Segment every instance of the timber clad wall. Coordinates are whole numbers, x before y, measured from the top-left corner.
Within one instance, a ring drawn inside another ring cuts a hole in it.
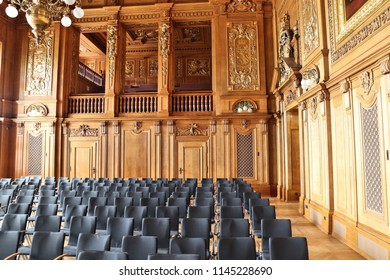
[[[390,6],[387,0],[368,0],[352,11],[347,0],[278,0],[270,1],[250,0],[170,1],[145,1],[134,7],[131,1],[117,1],[115,6],[104,1],[84,1],[85,17],[64,28],[55,22],[48,32],[44,45],[37,47],[23,18],[11,20],[1,13],[0,44],[0,157],[0,177],[15,177],[25,175],[95,177],[193,177],[230,178],[242,176],[265,196],[273,195],[284,201],[299,200],[301,213],[325,232],[343,241],[367,258],[390,259],[390,123],[390,38]]]

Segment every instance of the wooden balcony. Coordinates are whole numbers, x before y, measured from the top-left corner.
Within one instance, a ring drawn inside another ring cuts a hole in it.
[[[84,96],[70,96],[68,100],[68,114],[100,114],[105,113],[106,109],[105,108],[106,103],[105,98],[106,97],[100,96],[82,95]]]
[[[171,106],[172,104],[171,113],[188,113],[193,112],[208,113],[213,111],[213,96],[211,92],[206,93],[202,92],[194,92],[190,93],[176,93],[172,95],[172,101]]]
[[[118,114],[137,113],[156,113],[158,110],[158,98],[156,94],[146,94],[140,95],[122,95],[118,97]]]

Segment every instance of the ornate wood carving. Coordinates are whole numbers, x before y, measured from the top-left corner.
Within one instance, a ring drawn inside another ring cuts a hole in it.
[[[30,117],[43,116],[47,116],[48,114],[48,109],[44,104],[36,103],[28,106],[26,110],[26,114]]]
[[[120,123],[118,121],[114,121],[113,123],[112,121],[113,131],[114,129],[114,134],[118,135],[120,132]]]
[[[33,129],[37,132],[41,129],[42,125],[40,122],[37,122],[33,124]]]
[[[107,125],[105,121],[102,121],[100,127],[101,135],[106,135],[107,133]]]
[[[135,76],[135,61],[133,60],[127,60],[125,64],[125,74],[126,78],[134,78]]]
[[[154,122],[155,134],[160,134],[161,132],[161,121],[156,121]]]
[[[390,60],[388,57],[387,59],[381,62],[380,65],[380,70],[382,74],[382,75],[386,75],[390,73]]]
[[[208,129],[199,127],[199,125],[195,123],[193,123],[188,126],[190,127],[182,128],[177,128],[176,136],[207,136],[208,134]]]
[[[158,73],[158,60],[156,59],[150,59],[149,61],[148,59],[149,65],[149,77],[152,78],[157,77]]]
[[[318,84],[320,75],[319,70],[319,69],[315,64],[313,67],[303,72],[302,77],[301,85],[303,90],[307,90],[311,87],[316,84]]]
[[[132,124],[132,128],[131,131],[135,134],[140,134],[142,131],[142,122],[138,121],[134,121]]]
[[[343,18],[344,13],[342,0],[328,0],[329,11],[329,15],[331,50],[331,61],[334,62],[336,61],[356,47],[362,42],[384,26],[390,22],[390,7],[373,19],[368,24],[364,26],[354,35],[347,41],[340,46],[336,45],[339,43],[347,36],[356,29],[357,25],[362,21],[362,17],[360,20],[355,20],[359,18],[354,16],[347,22]],[[374,9],[380,6],[385,0],[369,0],[369,9],[361,9],[359,12],[365,17]],[[341,28],[345,32],[340,34],[341,27],[345,26],[346,24],[348,28]],[[351,21],[354,17],[355,19]]]
[[[369,108],[373,106],[373,105],[376,101],[377,97],[377,90],[373,89],[372,88],[374,84],[374,80],[373,73],[372,71],[364,71],[360,76],[361,86],[361,90],[358,90],[358,94],[357,95],[360,101],[365,108]]]
[[[244,113],[251,113],[257,110],[257,107],[255,102],[251,100],[237,100],[233,105],[233,109],[232,107],[233,112]]]
[[[303,30],[304,44],[304,57],[308,57],[311,52],[317,47],[319,46],[318,23],[318,17],[317,0],[303,0],[302,3]]]
[[[169,134],[174,134],[174,121],[170,120],[168,121],[167,122],[168,130]]]
[[[54,35],[53,32],[50,32],[45,35],[45,39],[43,40],[42,44],[38,45],[36,43],[36,39],[30,36],[29,38],[28,51],[27,66],[25,95],[32,96],[50,96],[52,88],[52,75],[53,53],[53,39]]]
[[[142,13],[144,14],[139,14],[121,15],[120,18],[122,20],[151,20],[158,19],[162,16],[161,15],[160,13],[154,13],[148,14]]]
[[[215,120],[211,120],[210,123],[210,132],[211,134],[215,134],[216,132],[216,122]]]
[[[90,128],[89,125],[83,124],[77,129],[70,129],[70,132],[69,130],[70,137],[95,137],[99,135],[99,129],[97,128]]]
[[[229,13],[240,12],[255,12],[256,10],[256,3],[255,3],[251,0],[230,0],[230,1],[225,3],[224,10],[224,11]]]
[[[257,26],[255,22],[253,23],[228,24],[228,66],[229,72],[228,89],[232,91],[239,90],[255,90],[259,89],[258,59],[257,44]]]
[[[189,59],[187,62],[187,76],[210,76],[210,59],[206,59],[208,58],[204,59]]]
[[[118,36],[117,31],[117,27],[115,26],[108,26],[107,31],[108,29],[108,48],[109,68],[109,88],[113,88],[114,83],[115,69],[115,62],[117,54],[117,40]]]
[[[170,48],[170,27],[167,23],[162,23],[160,26],[160,54],[162,58],[162,70],[163,84],[166,85],[167,83],[168,61],[168,56]]]

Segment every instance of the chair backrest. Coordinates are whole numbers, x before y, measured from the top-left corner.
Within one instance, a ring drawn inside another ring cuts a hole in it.
[[[107,223],[107,230],[106,234],[111,235],[111,247],[120,248],[122,245],[122,240],[124,236],[133,235],[134,227],[134,219],[132,218],[116,217],[109,217]]]
[[[133,199],[133,206],[140,206],[140,200],[142,197],[142,192],[132,191],[130,191],[126,193],[126,197],[132,197]]]
[[[62,215],[65,215],[66,211],[68,205],[81,205],[82,199],[81,197],[71,196],[65,196],[64,198],[63,196],[62,211]],[[61,208],[61,205],[60,206]]]
[[[65,234],[62,232],[46,232],[38,231],[34,233],[32,240],[30,255],[30,260],[52,260],[54,259],[63,253]]]
[[[58,205],[59,204],[38,204],[35,214],[36,217],[40,216],[44,216],[57,215]]]
[[[164,206],[166,203],[166,196],[165,192],[151,192],[149,195],[150,198],[158,198],[159,200],[159,206]]]
[[[7,195],[4,194],[0,195],[0,207],[4,212],[2,213],[6,213],[8,211],[8,207],[10,203],[11,199],[11,195]]]
[[[120,192],[116,191],[111,191],[113,192],[108,192],[106,193],[107,201],[106,205],[114,205],[115,203],[115,199],[119,197],[121,197],[121,196]]]
[[[84,251],[80,252],[77,258],[77,260],[127,260],[128,258],[127,253],[121,252],[103,251],[99,251],[87,250],[89,251]]]
[[[289,219],[262,219],[261,222],[262,250],[264,254],[265,251],[269,251],[269,238],[274,237],[292,237],[291,220]]]
[[[95,207],[98,206],[102,206],[106,205],[107,201],[107,198],[105,197],[90,197],[88,201],[87,215],[91,216],[94,215]]]
[[[38,205],[41,204],[57,204],[58,200],[58,196],[39,196],[38,201]]]
[[[159,218],[169,218],[170,220],[170,229],[171,233],[177,233],[179,226],[179,207],[177,206],[158,206],[156,209],[156,217]]]
[[[54,196],[56,191],[54,190],[43,190],[41,189],[38,194],[39,197],[45,197],[50,196],[48,197],[53,196]],[[43,187],[47,187],[49,186],[45,186]]]
[[[11,214],[7,213],[4,217],[2,224],[1,231],[24,231],[26,228],[27,221],[28,215],[26,214]]]
[[[89,199],[91,197],[98,197],[98,193],[97,191],[85,190],[87,191],[83,191],[81,196],[82,198],[82,204],[84,205],[88,205]]]
[[[157,236],[127,236],[123,237],[122,244],[122,251],[128,254],[129,260],[147,260],[149,254],[157,254]]]
[[[145,186],[141,186],[136,188],[136,192],[142,192],[142,197],[145,198],[149,197],[150,188]]]
[[[218,253],[217,255],[219,260],[256,260],[256,251],[255,242],[252,237],[232,237],[230,238],[220,238],[218,242]]]
[[[197,191],[196,190],[195,198],[213,198],[213,193],[210,191],[200,191],[198,190],[203,188],[201,187],[196,189]]]
[[[142,222],[142,235],[145,236],[157,236],[158,240],[158,249],[165,249],[168,251],[169,246],[170,232],[170,219],[168,218],[144,218]]]
[[[69,238],[68,245],[72,246],[76,246],[78,240],[79,234],[84,233],[95,233],[96,231],[96,217],[94,216],[72,216],[71,220],[70,221],[69,234]]]
[[[185,198],[176,198],[171,197],[167,199],[169,200],[168,201],[167,205],[170,206],[178,206],[179,208],[179,219],[186,218],[187,214],[187,208],[188,204],[187,203],[187,199]]]
[[[34,232],[35,231],[55,232],[60,232],[61,222],[61,216],[57,216],[53,215],[49,216],[50,215],[41,215],[36,217],[35,226]]]
[[[156,215],[156,207],[159,206],[159,198],[157,197],[150,197],[152,198],[146,197],[144,197],[140,199],[140,206],[147,206],[147,217],[155,217]]]
[[[209,248],[210,240],[211,236],[212,238],[211,231],[211,223],[209,219],[205,218],[186,218],[182,220],[181,229],[181,236],[184,238],[188,237],[191,238],[193,237],[202,238],[207,241],[206,242],[207,248]]]
[[[126,206],[132,206],[133,204],[133,198],[131,197],[116,197],[114,203],[114,204],[117,208],[117,217],[124,217],[124,211]]]
[[[19,238],[20,232],[18,231],[0,231],[0,260],[2,260],[8,256],[17,252],[19,245]],[[13,258],[14,259],[17,257]]]
[[[25,196],[17,196],[15,200],[15,203],[27,203],[31,205],[32,205],[34,198],[34,196],[33,195],[27,196],[27,195]]]
[[[256,236],[261,237],[261,220],[264,219],[275,219],[276,217],[275,206],[271,205],[269,206],[254,206],[252,209],[252,228]]]
[[[76,258],[77,258],[80,252],[90,250],[105,251],[109,251],[110,249],[111,236],[109,235],[104,235],[88,233],[81,233],[78,238],[76,253]]]
[[[236,197],[234,198],[223,198],[221,201],[221,205],[224,206],[242,206],[242,200],[240,198]]]
[[[28,216],[31,212],[31,205],[27,203],[12,203],[10,204],[9,204],[7,213],[12,214],[28,214]]]
[[[34,196],[34,194],[35,190],[33,189],[31,190],[21,189],[18,194],[18,196]]]
[[[250,235],[249,219],[239,218],[222,218],[220,221],[219,232],[219,236],[220,238],[231,237],[249,237]]]
[[[272,237],[269,239],[270,259],[273,260],[308,260],[309,258],[307,239],[304,237]]]
[[[222,200],[222,199],[231,198],[237,198],[237,193],[235,192],[229,192],[225,191],[227,192],[219,192],[218,195],[218,203],[221,204]]]
[[[188,218],[206,218],[210,220],[212,219],[212,214],[213,216],[212,210],[210,206],[189,206],[188,209]]]
[[[252,208],[255,206],[270,206],[270,202],[269,198],[250,198],[249,201],[249,212],[251,219],[252,217]]]
[[[94,216],[96,216],[97,220],[96,225],[96,229],[99,230],[106,230],[107,226],[107,221],[109,217],[115,217],[116,215],[116,206],[109,205],[105,205],[103,206],[97,206],[95,207]]]
[[[134,218],[134,230],[137,231],[141,231],[142,229],[142,222],[143,218],[145,218],[147,214],[147,207],[145,206],[126,206],[125,209],[124,213],[124,217],[130,218]]]
[[[197,254],[199,255],[201,260],[203,260],[207,259],[207,251],[206,245],[207,243],[205,239],[201,238],[171,238],[169,248],[169,254]]]
[[[148,260],[199,260],[201,259],[199,255],[200,254],[151,254],[148,256]]]
[[[221,206],[220,209],[220,217],[221,219],[226,218],[244,218],[244,214],[243,207],[241,206]]]
[[[64,229],[66,229],[70,228],[70,226],[71,218],[74,216],[86,216],[87,210],[87,205],[67,205],[65,216],[63,216],[64,225]]]
[[[243,193],[244,209],[248,211],[249,211],[250,208],[249,204],[249,200],[255,198],[261,198],[261,193],[259,192],[245,192]]]

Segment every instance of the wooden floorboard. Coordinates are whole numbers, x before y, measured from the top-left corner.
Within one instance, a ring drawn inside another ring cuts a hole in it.
[[[364,260],[365,258],[355,251],[334,237],[323,232],[314,224],[309,221],[301,214],[297,211],[299,206],[298,202],[283,202],[275,198],[270,198],[271,205],[275,205],[277,218],[287,218],[291,219],[292,225],[292,232],[293,236],[302,236],[307,237],[309,249],[309,260]]]

